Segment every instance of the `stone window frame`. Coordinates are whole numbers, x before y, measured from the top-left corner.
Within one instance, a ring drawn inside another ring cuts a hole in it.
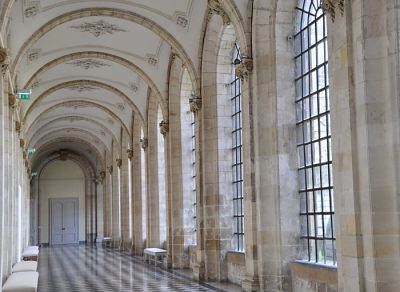
[[[296,116],[299,181],[300,211],[301,230],[300,235],[305,252],[308,261],[325,264],[336,264],[336,244],[334,220],[334,213],[331,140],[329,94],[327,36],[327,18],[322,9],[322,0],[299,0],[297,8],[298,14],[294,39],[295,60],[296,68],[295,76],[296,96]]]
[[[147,145],[145,145],[147,140],[146,139],[144,135],[144,133],[143,126],[140,131],[141,142],[140,153],[141,167],[140,171],[141,175],[141,194],[142,222],[142,230],[143,246],[145,246],[145,243],[147,239],[147,188],[147,184],[146,186],[147,180],[146,169],[147,165],[145,149],[146,149]]]
[[[158,154],[157,159],[158,190],[158,200],[159,226],[160,246],[165,247],[167,243],[168,237],[168,233],[167,218],[168,214],[167,205],[167,189],[166,168],[166,164],[165,139],[161,131],[157,131],[157,150]],[[158,104],[157,109],[157,125],[164,121],[161,104]]]
[[[243,147],[243,128],[242,105],[242,86],[240,78],[236,73],[235,67],[236,63],[240,63],[241,57],[239,45],[237,41],[235,41],[232,53],[232,79],[230,83],[231,94],[230,98],[232,109],[232,181],[233,187],[232,191],[233,197],[234,238],[234,246],[236,251],[242,252],[245,250],[244,233],[244,197],[243,186],[244,182]]]

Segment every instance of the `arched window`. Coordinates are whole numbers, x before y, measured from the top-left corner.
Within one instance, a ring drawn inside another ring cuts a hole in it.
[[[299,167],[299,184],[301,227],[301,236],[308,260],[321,263],[336,263],[335,244],[334,211],[331,144],[330,115],[328,72],[327,24],[326,17],[321,7],[323,0],[300,0],[298,4],[298,16],[295,35],[296,91],[297,143]]]
[[[166,244],[167,234],[167,221],[166,196],[165,173],[165,159],[164,142],[164,138],[162,134],[158,130],[157,140],[158,138],[158,173],[159,195],[159,227],[160,243],[162,246]],[[157,114],[158,126],[163,120],[163,114],[159,105]]]
[[[147,238],[147,194],[146,181],[146,168],[145,151],[143,147],[140,147],[141,163],[141,181],[142,191],[141,195],[142,209],[142,236],[144,242]],[[143,144],[144,142],[144,136],[143,127],[141,130],[141,140]]]
[[[243,162],[242,139],[242,107],[241,84],[240,78],[236,74],[234,65],[240,63],[240,50],[237,42],[235,42],[232,57],[232,79],[230,84],[231,90],[232,126],[232,172],[233,194],[233,206],[234,228],[234,233],[235,249],[239,251],[244,251],[244,218],[243,195]]]
[[[183,194],[184,222],[185,236],[185,245],[196,245],[196,228],[197,224],[196,203],[196,170],[195,147],[196,143],[195,134],[195,120],[194,113],[190,111],[189,99],[192,96],[193,88],[189,73],[185,67],[182,75],[181,86],[181,121],[182,154],[182,173],[184,182],[191,182],[183,184]]]

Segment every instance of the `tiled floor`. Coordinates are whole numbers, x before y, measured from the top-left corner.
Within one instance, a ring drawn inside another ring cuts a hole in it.
[[[39,268],[39,283],[38,292],[67,292],[82,291],[86,292],[99,291],[115,292],[122,291],[215,291],[208,287],[202,285],[170,273],[159,268],[142,263],[139,259],[130,256],[113,249],[91,246],[79,245],[81,246],[70,245],[48,248],[41,248],[40,253]]]

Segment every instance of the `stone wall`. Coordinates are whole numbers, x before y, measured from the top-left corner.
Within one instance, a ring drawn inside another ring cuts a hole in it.
[[[299,262],[290,264],[291,275],[292,281],[292,287],[293,291],[302,291],[306,292],[317,291],[324,291],[329,292],[338,291],[337,278],[337,271],[336,267],[332,267],[307,263],[301,263]]]

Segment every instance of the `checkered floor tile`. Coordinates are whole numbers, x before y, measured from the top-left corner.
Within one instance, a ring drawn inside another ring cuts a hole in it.
[[[116,292],[121,291],[215,291],[198,283],[179,277],[159,268],[146,264],[131,256],[112,249],[93,246],[74,245],[46,248],[41,248],[40,253],[39,268],[39,281],[38,292],[68,292],[83,291],[87,292],[98,291]]]

